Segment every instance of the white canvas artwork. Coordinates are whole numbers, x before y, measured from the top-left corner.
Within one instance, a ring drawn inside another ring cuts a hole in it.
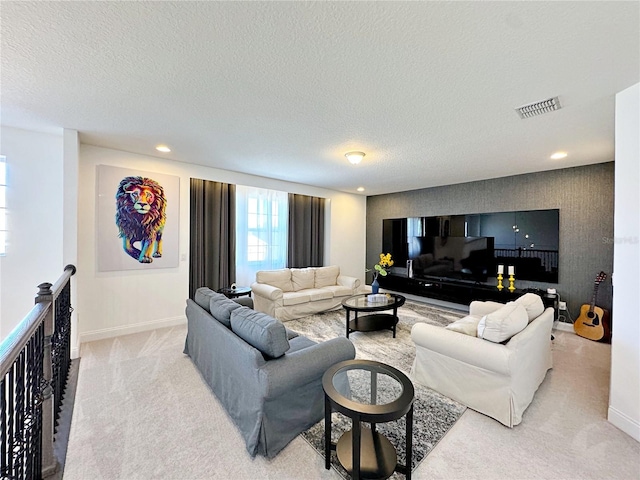
[[[98,271],[143,270],[179,267],[179,198],[180,178],[176,176],[103,165],[98,165],[97,171],[97,249]]]

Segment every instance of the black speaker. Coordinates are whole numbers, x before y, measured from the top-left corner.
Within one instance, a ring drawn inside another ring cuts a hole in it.
[[[543,303],[545,308],[552,307],[554,310],[554,321],[558,320],[559,313],[558,304],[558,295],[551,293],[544,293],[542,296]]]

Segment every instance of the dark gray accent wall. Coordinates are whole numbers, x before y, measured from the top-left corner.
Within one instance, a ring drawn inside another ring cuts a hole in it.
[[[367,197],[366,245],[368,269],[377,262],[382,246],[382,219],[393,218],[546,209],[559,208],[560,215],[559,283],[546,285],[536,282],[518,281],[516,275],[516,288],[557,288],[562,300],[567,302],[571,317],[575,320],[579,314],[580,306],[591,301],[596,274],[602,270],[607,273],[608,278],[599,288],[597,306],[611,310],[611,276],[613,261],[614,163],[600,164],[438,187]]]

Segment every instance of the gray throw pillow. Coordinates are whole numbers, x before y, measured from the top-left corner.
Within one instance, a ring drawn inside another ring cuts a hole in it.
[[[231,327],[231,321],[230,323],[231,314],[235,309],[243,307],[240,304],[222,295],[219,296],[223,298],[215,297],[211,297],[209,308],[211,315],[220,322],[229,328]]]
[[[281,322],[270,316],[260,312],[245,307],[241,307],[232,311],[231,316],[231,328],[234,333],[265,355],[269,357],[276,358],[281,357],[290,348],[285,327]]]
[[[210,312],[210,303],[212,298],[227,298],[223,295],[215,292],[207,287],[201,287],[196,290],[194,297],[194,301],[202,308],[209,312]]]

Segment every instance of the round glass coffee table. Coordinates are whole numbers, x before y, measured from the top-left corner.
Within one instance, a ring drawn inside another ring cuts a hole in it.
[[[335,450],[341,464],[353,479],[367,478],[386,479],[396,470],[411,479],[413,410],[414,392],[413,385],[407,376],[393,367],[379,362],[355,359],[341,362],[329,368],[323,376],[323,387],[325,394],[325,468],[330,469],[330,450]],[[396,420],[406,415],[406,460],[405,465],[398,464],[396,450],[389,440],[383,435],[376,431],[376,424]],[[351,418],[352,422],[352,429],[344,433],[336,444],[331,443],[331,411],[337,411]],[[361,421],[370,423],[370,428],[361,425]]]
[[[405,303],[406,298],[401,295],[388,293],[382,294],[378,298],[386,297],[381,301],[372,302],[369,299],[370,294],[361,294],[349,297],[342,301],[343,308],[346,310],[346,337],[348,338],[350,333],[356,331],[362,332],[389,329],[393,331],[393,338],[396,338],[396,326],[398,322],[397,309]],[[387,313],[372,313],[375,312],[382,312],[388,310],[393,310],[393,314]],[[351,320],[350,315],[352,311],[355,312],[355,318]],[[363,312],[371,314],[365,315],[358,315]]]

